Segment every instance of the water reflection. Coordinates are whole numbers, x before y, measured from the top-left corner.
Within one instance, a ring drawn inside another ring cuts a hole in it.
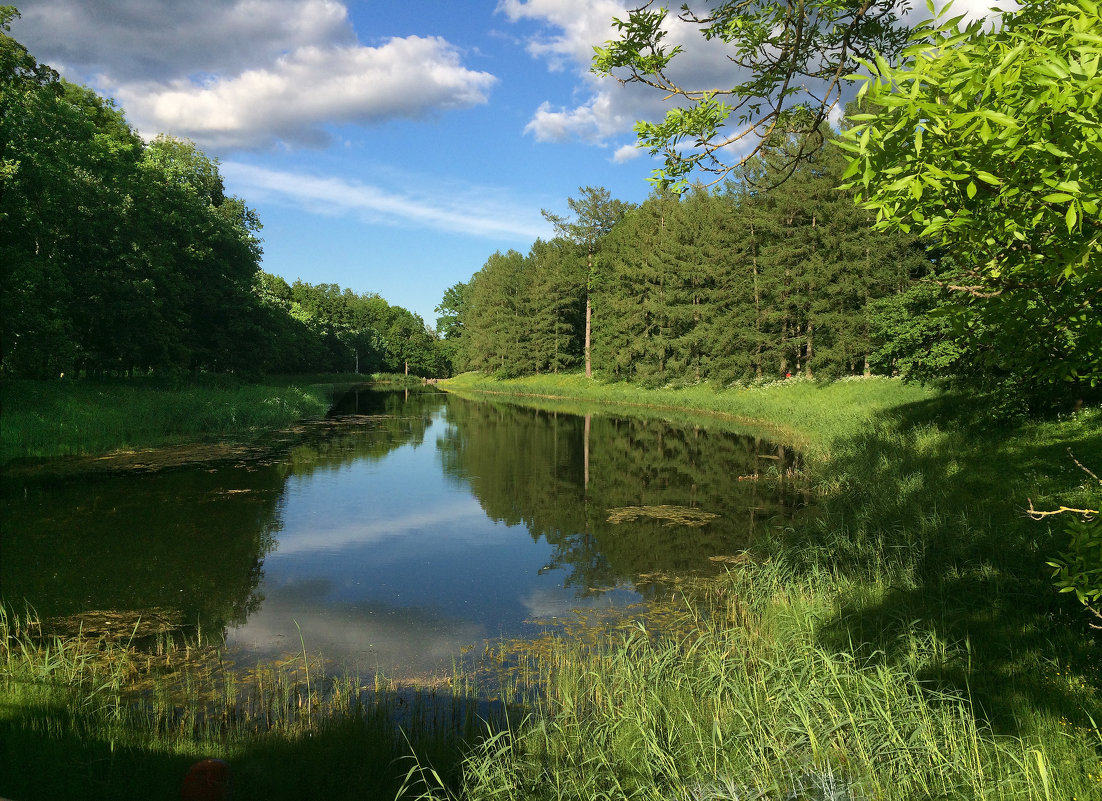
[[[470,401],[432,391],[371,392],[359,390],[341,399],[330,418],[310,426],[264,459],[204,464],[146,474],[120,474],[82,480],[4,482],[2,579],[6,601],[27,598],[42,615],[64,615],[89,609],[169,607],[224,635],[242,658],[273,657],[300,649],[299,629],[308,649],[344,669],[409,677],[446,667],[462,646],[525,631],[526,620],[567,614],[572,608],[629,602],[657,591],[648,574],[719,569],[709,558],[741,549],[761,526],[778,524],[803,501],[785,474],[795,455],[761,440],[689,425],[600,415],[579,416],[504,404]],[[717,516],[703,526],[672,525],[655,507],[705,511]],[[632,523],[609,522],[610,511],[625,507],[648,509]]]
[[[542,539],[554,547],[544,570],[565,569],[564,583],[584,596],[629,582],[648,593],[654,586],[639,577],[659,573],[707,572],[722,569],[711,557],[744,550],[760,526],[777,525],[807,501],[802,487],[789,478],[798,456],[788,449],[755,437],[654,420],[538,411],[501,403],[468,401],[449,405],[450,429],[438,441],[445,472],[470,487],[490,519],[526,526],[533,540]],[[710,513],[716,519],[702,526],[671,524],[669,513],[654,507],[673,507]],[[632,523],[610,522],[610,512],[627,507],[642,508]]]

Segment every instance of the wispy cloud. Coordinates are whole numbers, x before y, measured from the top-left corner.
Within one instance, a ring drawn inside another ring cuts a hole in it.
[[[295,205],[310,213],[332,216],[355,216],[370,223],[405,227],[428,228],[492,240],[529,242],[536,238],[549,236],[551,230],[539,214],[536,204],[529,209],[497,191],[476,187],[453,193],[436,192],[423,196],[393,191],[379,186],[343,178],[277,170],[231,161],[221,164],[221,170],[232,192],[255,200],[266,199]]]
[[[333,551],[359,547],[395,537],[409,537],[424,532],[436,532],[443,526],[455,526],[462,522],[485,521],[486,514],[472,499],[460,503],[447,505],[423,511],[415,511],[403,516],[364,521],[355,521],[325,526],[315,526],[299,531],[281,533],[277,553],[279,560],[293,554],[320,550]]]

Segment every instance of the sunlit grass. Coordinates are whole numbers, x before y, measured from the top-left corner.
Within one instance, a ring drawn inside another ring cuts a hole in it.
[[[718,388],[706,383],[684,388],[647,390],[623,382],[609,383],[587,379],[580,373],[547,375],[501,380],[494,379],[475,373],[467,373],[440,383],[441,388],[460,393],[480,392],[519,397],[568,398],[590,402],[648,409],[692,410],[729,417],[751,426],[771,428],[774,436],[788,444],[814,451],[827,451],[833,439],[858,432],[880,413],[901,405],[930,399],[938,394],[935,390],[892,379],[877,377],[848,379],[827,383],[798,378],[742,387]]]
[[[16,458],[99,454],[114,451],[154,447],[167,444],[247,438],[262,432],[282,428],[302,418],[322,416],[329,407],[329,388],[322,384],[274,385],[217,382],[174,385],[133,379],[112,381],[59,380],[55,381],[3,381],[0,385],[0,401],[3,413],[0,423],[0,463]]]

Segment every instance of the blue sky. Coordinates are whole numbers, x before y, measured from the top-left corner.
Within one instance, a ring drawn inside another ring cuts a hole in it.
[[[447,287],[470,278],[495,250],[528,250],[534,239],[551,233],[539,210],[567,213],[566,199],[584,185],[605,186],[620,200],[643,201],[655,160],[634,147],[633,121],[662,117],[662,100],[651,92],[588,73],[592,46],[614,36],[609,22],[626,6],[613,0],[531,0],[363,2],[320,0],[25,0],[11,32],[40,61],[118,101],[133,126],[147,138],[163,132],[191,139],[220,162],[227,188],[257,210],[264,226],[264,269],[287,278],[338,284],[360,292],[374,292],[435,324],[435,308]],[[694,44],[679,68],[688,83],[731,82],[722,54]]]

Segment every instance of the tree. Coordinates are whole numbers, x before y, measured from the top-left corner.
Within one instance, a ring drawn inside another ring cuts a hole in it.
[[[605,187],[579,187],[580,197],[567,199],[568,205],[575,216],[573,220],[541,210],[544,217],[553,224],[558,235],[571,241],[583,249],[586,255],[586,273],[585,280],[586,300],[584,353],[586,378],[592,377],[591,345],[592,341],[592,294],[597,277],[596,269],[597,265],[596,256],[599,243],[625,215],[632,205],[613,198]]]
[[[677,17],[682,27],[694,28],[705,41],[722,43],[736,73],[731,88],[685,86],[670,69],[683,47],[666,43],[672,27],[666,8],[651,9],[650,2],[613,21],[621,37],[594,49],[593,72],[613,76],[622,82],[647,85],[680,103],[660,123],[638,122],[635,127],[640,146],[665,157],[664,167],[656,171],[654,180],[677,191],[688,187],[687,175],[697,168],[723,176],[752,159],[777,129],[803,133],[792,140],[797,146],[786,154],[790,168],[809,157],[821,143],[818,132],[841,95],[845,77],[862,57],[895,52],[906,40],[906,31],[899,27],[899,13],[905,4],[887,0],[789,0],[779,3],[766,0],[724,0],[707,4],[707,11],[697,13],[685,4]],[[744,156],[731,161],[731,148],[740,148]]]
[[[1000,382],[1016,377],[1021,384],[1040,384],[1049,395],[1062,384],[1073,389],[1102,383],[1102,143],[1102,12],[1091,0],[1072,2],[1037,2],[1003,15],[991,32],[980,21],[959,28],[960,18],[938,17],[917,29],[900,66],[892,67],[880,57],[865,64],[872,74],[860,91],[870,111],[858,115],[845,138],[853,160],[846,174],[883,226],[916,231],[939,240],[953,260],[941,283],[953,292],[957,329],[971,358],[965,362],[972,378],[978,373]]]

